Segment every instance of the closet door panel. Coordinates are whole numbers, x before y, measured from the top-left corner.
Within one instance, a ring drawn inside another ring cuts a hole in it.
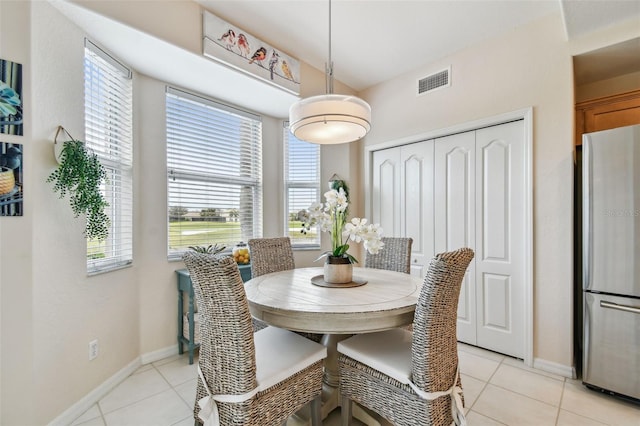
[[[402,236],[413,238],[411,262],[411,273],[418,276],[423,276],[426,271],[426,266],[433,256],[434,225],[433,220],[433,187],[434,169],[433,165],[434,149],[434,141],[430,140],[403,146],[401,150],[401,180]]]
[[[454,250],[464,247],[474,248],[476,243],[475,216],[475,132],[469,132],[436,139],[435,144],[434,210],[435,214],[434,230],[435,238],[435,253]],[[475,345],[477,337],[476,332],[476,290],[474,261],[469,267],[463,281],[458,308],[458,340]]]
[[[400,182],[400,147],[397,147],[373,152],[372,189],[372,216],[371,221],[374,223],[379,223],[383,229],[384,235],[390,236],[401,235],[401,212],[400,195],[401,191]]]
[[[524,231],[523,211],[525,191],[524,186],[524,129],[522,120],[478,130],[476,134],[476,194],[477,242],[475,255],[476,281],[478,286],[476,306],[478,315],[477,341],[479,346],[520,358],[524,356]]]

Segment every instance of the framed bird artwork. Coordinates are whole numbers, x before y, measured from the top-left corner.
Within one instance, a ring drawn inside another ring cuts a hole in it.
[[[262,41],[243,30],[227,22],[208,11],[204,11],[203,18],[203,55],[282,89],[295,95],[299,95],[300,77],[300,68],[299,61],[278,49]]]

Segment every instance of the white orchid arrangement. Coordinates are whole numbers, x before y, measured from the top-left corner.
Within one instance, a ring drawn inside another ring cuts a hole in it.
[[[315,202],[307,210],[303,210],[298,213],[298,218],[303,224],[302,232],[306,233],[312,226],[318,225],[322,231],[331,233],[332,250],[322,254],[318,259],[328,255],[336,257],[348,257],[352,263],[358,263],[357,259],[347,252],[349,248],[349,240],[358,243],[363,242],[366,250],[372,254],[376,254],[385,244],[381,241],[383,230],[378,224],[368,224],[367,218],[354,218],[348,223],[347,219],[349,202],[347,191],[341,186],[330,190],[324,194],[326,204]]]

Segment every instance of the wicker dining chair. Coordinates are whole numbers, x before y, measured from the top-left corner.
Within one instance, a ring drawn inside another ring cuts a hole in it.
[[[251,274],[253,278],[270,273],[294,269],[295,263],[291,242],[289,237],[278,237],[274,238],[262,238],[250,239],[248,243],[251,256]],[[254,332],[265,328],[269,325],[258,319],[252,318]]]
[[[248,243],[251,256],[251,266],[252,278],[258,277],[269,273],[295,269],[295,263],[290,237],[275,237],[273,238],[262,238],[250,239]],[[253,318],[252,320],[254,331],[259,331],[269,325],[258,319]],[[319,334],[299,332],[297,333],[319,343],[323,335]]]
[[[410,274],[410,267],[412,242],[412,238],[394,237],[383,237],[382,241],[384,244],[383,248],[376,254],[367,253],[365,259],[364,267],[389,270]]]
[[[232,257],[191,252],[185,252],[183,259],[190,273],[196,298],[201,314],[200,330],[201,342],[198,366],[198,375],[194,416],[196,423],[211,421],[217,408],[219,425],[233,425],[280,426],[291,415],[311,402],[312,425],[321,425],[320,413],[323,367],[323,361],[326,356],[326,348],[287,330],[274,327],[267,327],[259,333],[253,333],[250,313],[242,280],[237,266]]]
[[[462,391],[458,360],[456,333],[457,308],[461,284],[466,270],[474,255],[471,249],[463,248],[456,251],[437,254],[430,263],[416,308],[413,333],[399,328],[376,333],[357,335],[338,343],[339,361],[340,389],[342,396],[342,426],[348,425],[351,420],[351,400],[371,409],[398,426],[465,424]]]
[[[290,237],[276,237],[274,238],[255,238],[248,241],[251,257],[251,268],[252,278],[270,273],[294,269],[295,263]]]
[[[388,270],[410,274],[411,270],[410,266],[411,258],[411,252],[413,239],[409,237],[382,237],[383,247],[377,254],[373,254],[367,253],[365,259],[365,267]],[[403,327],[409,331],[413,331],[413,324]]]

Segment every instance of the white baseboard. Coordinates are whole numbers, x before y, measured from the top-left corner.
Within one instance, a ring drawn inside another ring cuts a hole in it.
[[[147,364],[178,354],[177,344],[172,346],[141,355],[101,384],[80,400],[66,410],[51,422],[50,421],[49,426],[56,426],[69,425],[95,404],[114,388],[128,377],[140,367]]]
[[[50,426],[59,425],[69,425],[101,399],[116,386],[129,376],[142,365],[139,356],[122,369],[101,384],[65,411],[51,422],[49,424]]]
[[[552,362],[550,361],[538,358],[534,358],[533,367],[550,373],[574,379],[578,377],[577,376],[575,366],[569,366]]]
[[[141,355],[140,357],[142,365],[144,365],[164,359],[178,354],[178,349],[176,344],[151,352]]]

